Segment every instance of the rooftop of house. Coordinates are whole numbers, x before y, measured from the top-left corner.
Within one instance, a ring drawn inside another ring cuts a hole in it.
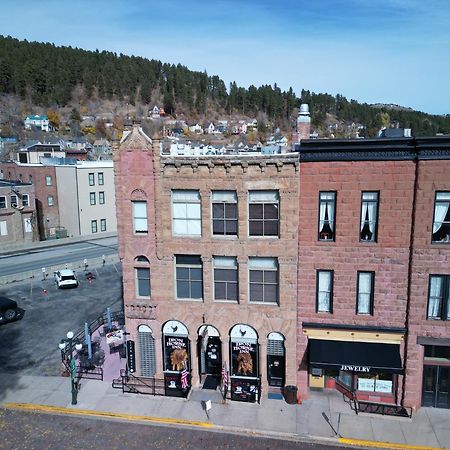
[[[30,115],[26,116],[25,120],[48,120],[48,117],[45,115]]]

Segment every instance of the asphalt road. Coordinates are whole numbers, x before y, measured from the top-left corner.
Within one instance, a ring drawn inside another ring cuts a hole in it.
[[[45,281],[33,279],[28,281],[12,283],[0,287],[0,294],[14,299],[25,312],[23,319],[0,325],[0,371],[12,373],[19,372],[25,375],[47,375],[58,376],[61,372],[60,352],[58,348],[59,343],[69,330],[75,333],[82,330],[86,321],[91,322],[106,311],[106,307],[111,307],[112,311],[118,311],[123,310],[122,303],[121,269],[119,263],[94,270],[97,278],[88,284],[82,272],[78,272],[80,283],[79,288],[62,290],[57,288],[51,276]]]
[[[55,266],[73,262],[93,258],[99,258],[103,255],[107,256],[117,254],[117,237],[111,237],[107,238],[66,244],[48,248],[40,248],[38,247],[18,252],[14,254],[0,255],[0,276],[5,276],[35,270],[39,270],[45,267]]]
[[[52,450],[71,449],[121,450],[125,449],[170,449],[191,450],[206,449],[273,450],[288,450],[292,449],[313,450],[337,450],[343,447],[321,443],[302,442],[208,431],[186,428],[165,427],[136,423],[115,421],[100,419],[58,415],[44,413],[17,411],[5,409],[0,409],[0,449],[13,449],[20,448],[21,450],[44,449]]]

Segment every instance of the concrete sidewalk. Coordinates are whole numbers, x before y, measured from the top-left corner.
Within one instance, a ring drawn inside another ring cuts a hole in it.
[[[331,390],[320,393],[312,392],[310,398],[304,401],[302,405],[290,405],[281,400],[273,400],[263,396],[261,405],[229,401],[225,404],[213,403],[208,418],[199,399],[209,396],[208,391],[194,392],[190,400],[168,397],[158,397],[136,394],[122,394],[121,390],[112,388],[111,383],[93,380],[82,380],[77,405],[71,406],[70,379],[59,377],[17,376],[12,380],[10,374],[0,374],[0,401],[3,406],[14,407],[11,403],[28,404],[23,407],[56,407],[53,411],[60,413],[75,412],[85,414],[115,417],[125,420],[146,420],[169,424],[173,423],[249,433],[257,433],[292,439],[322,440],[351,446],[387,448],[450,448],[450,411],[423,407],[412,419],[385,417],[364,414],[356,415],[338,392]]]

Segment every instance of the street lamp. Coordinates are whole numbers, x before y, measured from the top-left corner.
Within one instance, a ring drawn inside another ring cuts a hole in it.
[[[82,344],[77,340],[79,339],[74,339],[74,334],[72,331],[68,331],[66,339],[62,339],[59,345],[59,347],[62,353],[68,343],[69,347],[70,363],[71,385],[72,401],[72,405],[77,405],[77,398],[78,388],[76,378],[76,365],[75,360],[73,354],[73,347],[75,344],[75,349],[79,352],[82,348]]]

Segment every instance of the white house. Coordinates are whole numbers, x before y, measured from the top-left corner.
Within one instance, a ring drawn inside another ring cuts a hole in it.
[[[51,131],[48,117],[44,115],[43,116],[37,115],[30,115],[26,117],[24,121],[24,125],[26,130],[38,130],[42,131],[47,132]]]

